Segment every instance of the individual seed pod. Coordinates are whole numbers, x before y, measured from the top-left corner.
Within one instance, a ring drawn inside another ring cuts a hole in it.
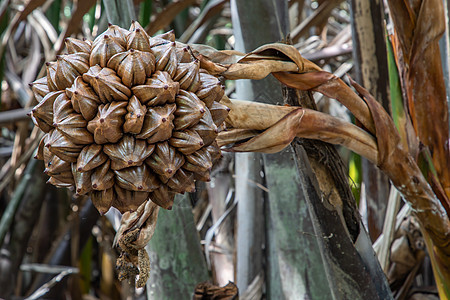
[[[75,186],[75,190],[77,195],[84,195],[92,191],[91,175],[91,171],[82,172],[77,170],[77,165],[74,163],[71,164],[71,169],[74,180]]]
[[[129,51],[118,53],[111,57],[111,58],[107,64],[108,68],[114,69],[121,78],[123,83],[130,88],[135,85],[141,85],[145,83],[147,77],[151,76],[152,72],[154,71],[155,65],[155,58],[153,54],[149,52],[145,52],[137,50],[131,49]]]
[[[46,147],[47,144],[51,134],[52,134],[54,130],[53,130],[46,134],[46,137],[43,142],[45,143],[42,152],[42,159],[44,162],[45,169],[46,168],[48,168],[50,163],[52,159],[55,155],[54,154],[50,152],[49,147]]]
[[[39,143],[36,156],[34,158],[39,160],[43,160],[44,158],[44,149],[46,149],[48,150],[45,146],[46,143],[50,134],[51,133],[46,133],[41,139]]]
[[[207,182],[211,181],[210,172],[210,170],[205,170],[207,171],[198,171],[194,173],[194,179],[200,181]]]
[[[50,92],[48,88],[48,84],[47,77],[43,77],[39,79],[38,79],[33,82],[29,84],[34,94],[37,101],[40,102],[41,102],[44,97]]]
[[[176,53],[177,57],[179,63],[188,63],[192,61],[193,59],[193,57],[189,49],[189,46],[182,46],[182,47],[177,45],[176,49]]]
[[[217,127],[214,123],[212,119],[211,114],[207,109],[197,124],[196,124],[189,129],[191,129],[197,132],[203,140],[206,146],[210,145],[216,138],[219,132]]]
[[[152,202],[165,209],[171,210],[173,206],[174,196],[175,198],[175,192],[170,190],[166,185],[161,185],[160,187],[151,193],[149,197]]]
[[[174,127],[173,123],[174,117],[173,113],[176,108],[175,104],[168,104],[162,107],[149,108],[145,117],[144,122],[141,133],[135,137],[142,139],[147,139],[148,144],[151,144],[169,139],[172,135],[172,131]]]
[[[211,157],[213,164],[219,159],[223,156],[221,152],[220,148],[217,143],[217,141],[214,141],[214,142],[205,148],[209,153]]]
[[[122,126],[124,122],[124,115],[126,114],[126,110],[127,102],[114,102],[104,105],[100,105],[96,117],[89,122],[87,128],[90,132],[94,134],[94,139],[97,144],[114,143],[120,140],[123,135]]]
[[[156,176],[150,172],[150,168],[145,164],[140,165],[142,166],[137,166],[113,171],[116,175],[116,183],[122,188],[134,191],[152,191],[158,187],[160,183]]]
[[[53,127],[53,105],[57,97],[64,93],[63,91],[56,91],[49,93],[43,98],[41,102],[32,109],[31,116],[33,123],[43,131],[48,133]]]
[[[70,162],[76,162],[77,158],[83,147],[83,145],[78,145],[74,143],[67,137],[58,130],[53,130],[49,137],[45,146],[50,150],[50,152],[64,160]]]
[[[86,172],[92,170],[97,167],[106,162],[108,158],[106,154],[101,150],[103,150],[103,146],[95,144],[91,144],[84,147],[78,156],[76,165],[77,171],[82,172]]]
[[[141,100],[143,104],[150,106],[157,106],[175,102],[175,97],[178,93],[179,89],[179,83],[172,80],[170,76],[167,72],[156,71],[151,78],[147,79],[144,85],[139,85],[132,88],[133,93]]]
[[[154,172],[158,174],[162,182],[165,183],[169,180],[184,163],[185,161],[184,157],[181,153],[177,152],[175,148],[170,146],[167,142],[157,143],[154,152],[145,162],[151,167]]]
[[[213,121],[216,126],[220,126],[224,122],[227,117],[230,110],[231,109],[222,104],[215,101],[214,101],[210,107],[209,109]]]
[[[57,63],[55,77],[55,82],[58,88],[58,89],[62,90],[71,86],[76,78],[86,72],[89,68],[88,59],[90,54],[84,53],[74,53],[76,54],[57,55]]]
[[[122,83],[120,78],[116,75],[115,71],[109,68],[102,68],[97,65],[90,67],[87,73],[83,74],[83,80],[89,83],[93,88],[103,103],[115,101],[127,101],[131,95],[131,90]]]
[[[45,183],[50,184],[51,184],[59,188],[69,188],[73,187],[74,183],[70,183],[66,182],[60,180],[59,177],[55,176],[51,176],[47,182]]]
[[[94,41],[91,53],[90,54],[89,62],[90,66],[100,65],[102,67],[106,67],[109,60],[112,56],[118,53],[125,51],[125,47],[121,45],[119,39],[110,37],[110,36],[106,34],[99,37]]]
[[[118,209],[122,214],[128,211],[136,211],[139,206],[147,200],[149,196],[149,192],[130,191],[122,188],[116,184],[114,187],[117,196],[112,205],[114,207]]]
[[[147,144],[145,140],[136,140],[133,136],[125,135],[119,143],[113,144],[106,144],[104,147],[104,151],[112,161],[111,166],[112,170],[118,170],[134,166],[138,166],[142,164],[152,153],[155,146],[152,144]]]
[[[171,31],[157,35],[153,37],[150,37],[150,46],[153,47],[165,44],[172,42],[175,42],[175,35],[174,30],[169,30]]]
[[[67,50],[68,54],[81,53],[85,53],[89,54],[91,50],[91,46],[88,42],[73,38],[68,37],[70,38],[65,38],[65,43]]]
[[[47,175],[52,176],[60,173],[67,172],[71,170],[71,165],[69,162],[65,161],[58,157],[59,156],[54,155],[51,159],[46,165],[46,170],[45,168],[44,173],[49,174]]]
[[[101,215],[103,215],[108,212],[113,202],[115,201],[116,197],[115,193],[113,188],[108,188],[110,189],[99,191],[95,190],[91,192],[91,199],[93,204],[97,209]]]
[[[48,88],[50,92],[57,91],[58,89],[56,82],[56,77],[55,79],[56,74],[57,64],[56,62],[47,62],[46,64],[47,78],[47,82]]]
[[[171,43],[167,44],[161,45],[152,48],[152,51],[155,56],[156,60],[156,70],[162,71],[166,71],[173,78],[176,72],[178,62],[177,59],[176,51],[175,47],[176,43]]]
[[[81,76],[75,79],[74,83],[71,87],[66,89],[67,96],[71,99],[72,105],[75,111],[82,114],[83,118],[89,121],[95,117],[98,107],[102,103],[100,99],[91,87],[87,83],[83,81]]]
[[[125,133],[139,134],[141,131],[147,110],[147,106],[141,104],[139,100],[136,96],[132,96],[127,106],[127,110],[128,112],[125,116],[125,122],[123,128]]]
[[[142,35],[143,34],[149,39],[150,37],[142,26],[138,21],[134,20],[132,20],[131,23],[129,30],[130,33],[132,33],[137,30],[138,30],[142,31]]]
[[[180,88],[188,91],[195,92],[199,88],[200,84],[199,70],[200,64],[198,60],[188,63],[180,63],[178,64],[176,73],[173,79],[180,83]]]
[[[169,144],[177,149],[177,150],[186,155],[190,154],[196,151],[201,148],[205,144],[201,138],[198,133],[192,130],[184,130],[182,131],[174,131],[171,138],[169,140]]]
[[[189,193],[195,192],[195,187],[194,174],[191,172],[187,171],[182,168],[180,168],[175,174],[173,177],[168,180],[167,185],[169,187],[174,191],[178,193],[190,192]]]
[[[186,162],[183,167],[185,169],[194,173],[199,172],[209,171],[212,167],[212,161],[210,153],[204,148],[203,148],[199,150],[190,155],[186,155]]]
[[[74,181],[74,179],[71,171],[69,167],[69,170],[67,171],[62,172],[54,174],[50,177],[49,183],[53,184],[53,182],[58,182],[64,183],[72,185],[71,186],[75,184]],[[55,181],[56,179],[57,181]]]
[[[209,74],[204,70],[200,70],[200,76],[199,74],[201,84],[199,88],[196,93],[200,100],[204,102],[209,109],[214,101],[219,102],[222,98],[224,94],[224,89],[219,80],[215,77]]]
[[[179,131],[189,127],[199,122],[202,117],[207,109],[206,108],[204,103],[198,99],[198,98],[194,93],[180,90],[179,94],[176,98],[177,109],[174,113],[176,117],[174,121],[175,129]]]
[[[129,35],[127,35],[127,50],[134,49],[147,52],[151,52],[151,49],[148,35],[142,27],[138,28],[133,29],[135,30],[129,30],[131,31]]]
[[[101,42],[106,34],[108,36],[113,39],[114,39],[115,42],[119,44],[123,47],[126,48],[126,37],[130,32],[127,30],[116,25],[108,24],[108,28],[105,32],[98,36],[97,37],[94,41],[92,45],[94,46]]]
[[[81,115],[76,113],[73,108],[71,101],[67,97],[65,93],[62,93],[55,99],[53,107],[53,125],[73,142],[76,144],[88,144],[93,143],[94,140],[92,135],[86,128],[87,122]]]
[[[95,190],[106,190],[111,188],[114,184],[114,177],[115,177],[113,172],[110,168],[111,163],[110,160],[108,160],[100,166],[96,168],[92,171],[91,178],[92,188]]]

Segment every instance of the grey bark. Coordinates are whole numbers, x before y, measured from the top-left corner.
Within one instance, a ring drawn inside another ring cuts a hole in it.
[[[241,294],[244,293],[255,277],[263,272],[263,255],[265,224],[264,226],[264,198],[263,191],[248,182],[264,182],[261,177],[262,167],[261,163],[262,155],[255,153],[236,154],[235,162],[236,168],[236,196],[238,200],[237,225],[237,261],[236,282]],[[235,49],[247,53],[264,44],[281,40],[287,32],[287,24],[285,23],[288,19],[287,1],[272,1],[268,0],[260,1],[250,0],[252,1],[231,1],[233,27],[236,41]],[[281,102],[280,84],[271,78],[258,81],[241,80],[236,82],[236,98],[255,100],[263,102],[270,102],[277,99]]]
[[[382,104],[386,111],[390,112],[389,76],[387,62],[387,55],[382,1],[351,0],[353,52],[355,60],[355,66],[356,80],[362,85]],[[365,194],[361,196],[366,198],[367,210],[367,218],[368,230],[372,240],[375,241],[382,231],[389,193],[389,179],[378,168],[362,157],[362,176],[365,187]]]
[[[199,283],[209,279],[205,260],[201,249],[199,236],[195,226],[192,212],[192,208],[187,195],[177,195],[174,204],[172,211],[160,209],[155,233],[148,245],[147,249],[149,253],[151,265],[150,277],[147,283],[147,299],[155,299],[159,300],[170,299],[191,299],[195,286]]]

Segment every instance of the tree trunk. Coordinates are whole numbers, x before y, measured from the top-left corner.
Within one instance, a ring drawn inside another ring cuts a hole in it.
[[[390,112],[389,81],[389,75],[387,63],[387,54],[385,38],[384,18],[382,14],[383,10],[382,1],[351,0],[352,23],[353,55],[355,59],[356,80],[370,92],[383,106],[386,111]],[[364,158],[362,158],[362,179],[365,186],[365,194],[360,195],[366,199],[366,202],[368,230],[373,243],[382,232],[389,194],[389,179],[377,167]]]
[[[147,298],[160,300],[169,299],[190,299],[194,291],[195,286],[199,283],[209,279],[208,273],[200,244],[199,236],[193,219],[192,208],[188,198],[187,195],[177,195],[171,212],[160,208],[156,229],[154,234],[147,247],[150,259],[150,275],[147,285]]]

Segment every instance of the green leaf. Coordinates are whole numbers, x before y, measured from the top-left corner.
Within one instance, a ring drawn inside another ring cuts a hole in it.
[[[150,22],[150,18],[152,13],[152,0],[145,0],[141,3],[140,8],[140,12],[139,21],[141,25],[145,28]]]
[[[45,14],[50,22],[53,26],[58,34],[60,33],[59,22],[60,22],[61,4],[61,0],[54,0],[47,10]]]

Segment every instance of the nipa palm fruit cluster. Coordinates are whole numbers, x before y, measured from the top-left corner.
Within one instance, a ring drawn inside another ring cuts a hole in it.
[[[187,47],[177,45],[172,32],[150,38],[138,22],[133,22],[129,30],[112,25],[92,42],[69,38],[65,40],[68,54],[57,56],[57,61],[47,63],[47,75],[31,84],[34,93],[39,103],[31,112],[33,123],[46,133],[40,142],[37,158],[44,160],[46,173],[50,176],[49,182],[59,187],[73,187],[78,195],[88,194],[101,214],[106,213],[112,205],[122,212],[134,210],[148,198],[163,208],[171,208],[175,193],[193,192],[195,180],[208,180],[213,161],[221,155],[215,140],[228,112],[228,108],[219,103],[224,93],[223,88],[218,79],[200,68],[200,64]]]

